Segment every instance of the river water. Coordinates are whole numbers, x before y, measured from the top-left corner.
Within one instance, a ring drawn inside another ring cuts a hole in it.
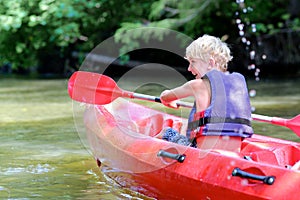
[[[0,85],[0,158],[0,199],[147,199],[146,197],[121,187],[107,177],[99,170],[93,157],[82,144],[75,128],[73,119],[72,102],[67,95],[67,80],[32,80],[5,78],[0,78]],[[292,80],[249,82],[249,89],[253,89],[256,94],[251,100],[256,113],[272,116],[293,117],[300,113],[300,79]],[[298,136],[287,128],[261,123],[254,123],[254,129],[257,133],[296,141],[300,141]]]

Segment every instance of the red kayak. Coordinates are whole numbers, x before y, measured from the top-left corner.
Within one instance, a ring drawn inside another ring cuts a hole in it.
[[[84,119],[89,143],[99,165],[110,167],[106,173],[123,186],[157,199],[243,199],[299,199],[300,173],[299,167],[300,163],[300,143],[256,135],[242,141],[241,149],[238,153],[212,147],[208,150],[175,144],[155,137],[161,130],[167,121],[183,125],[182,129],[186,127],[187,119],[171,115],[119,98],[111,103],[105,105],[89,106],[85,109]]]

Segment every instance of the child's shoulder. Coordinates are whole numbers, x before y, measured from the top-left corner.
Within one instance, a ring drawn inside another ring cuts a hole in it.
[[[194,80],[190,80],[188,83],[191,88],[196,89],[201,89],[202,87],[206,87],[205,86],[204,82],[205,84],[205,79],[192,79]]]

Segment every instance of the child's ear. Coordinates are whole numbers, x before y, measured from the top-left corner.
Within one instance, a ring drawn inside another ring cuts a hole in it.
[[[209,68],[213,68],[215,65],[215,60],[212,58],[210,58],[209,61]]]

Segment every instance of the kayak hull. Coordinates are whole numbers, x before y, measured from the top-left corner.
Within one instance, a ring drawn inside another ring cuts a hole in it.
[[[95,157],[102,165],[102,170],[121,185],[156,199],[284,199],[298,199],[300,182],[300,170],[292,168],[300,159],[300,147],[299,143],[257,135],[242,141],[241,151],[237,153],[214,148],[203,150],[172,143],[153,137],[160,129],[161,121],[179,121],[186,126],[186,119],[164,113],[133,103],[118,98],[114,103],[103,106],[90,106],[85,110],[84,121],[86,132],[90,147]],[[267,184],[263,181],[245,177],[233,176],[233,172],[237,167],[244,172],[261,177],[275,177],[274,184]],[[159,155],[160,150],[173,155],[184,155],[184,162],[179,162],[175,159]]]

